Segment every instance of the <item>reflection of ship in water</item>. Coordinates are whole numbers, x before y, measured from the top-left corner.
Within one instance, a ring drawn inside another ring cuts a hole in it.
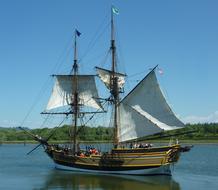
[[[45,182],[42,187],[35,189],[80,189],[84,190],[85,189],[89,190],[90,189],[107,190],[111,189],[116,190],[120,190],[124,189],[135,190],[145,189],[152,190],[180,190],[179,184],[175,181],[174,181],[172,177],[168,176],[143,176],[121,175],[100,175],[92,174],[94,175],[79,173],[71,173],[63,171],[57,170],[52,170],[50,174],[47,177]]]

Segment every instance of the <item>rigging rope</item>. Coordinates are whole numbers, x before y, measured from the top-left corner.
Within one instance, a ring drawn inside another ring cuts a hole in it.
[[[45,89],[47,88],[49,80],[49,78],[47,78],[46,82],[45,82],[40,91],[36,97],[34,102],[33,103],[30,107],[30,108],[24,118],[20,124],[20,126],[23,126],[24,123],[32,112],[37,103],[43,95],[45,93]]]
[[[94,115],[95,116],[97,112],[101,110],[100,107],[96,112],[96,113],[95,113],[85,122],[84,123],[79,129],[78,128],[77,134],[81,131],[83,127],[85,127],[88,122],[93,119]],[[105,105],[107,101],[106,100],[102,106],[104,106]]]
[[[86,50],[79,60],[79,63],[82,62],[82,61],[90,51],[90,49],[92,49],[95,45],[97,41],[103,34],[109,25],[111,23],[108,23],[99,35],[96,35],[105,22],[106,18],[107,20],[108,15],[106,15],[101,23],[97,29],[91,41],[90,41]],[[82,65],[83,64],[79,65],[82,66]]]
[[[52,130],[50,134],[47,138],[46,141],[48,141],[53,135],[56,131],[68,117],[67,115],[59,124],[59,125]]]

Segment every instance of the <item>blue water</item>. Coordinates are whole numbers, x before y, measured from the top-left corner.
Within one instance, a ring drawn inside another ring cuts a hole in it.
[[[218,146],[217,144],[215,145],[195,145],[193,149],[189,152],[183,154],[180,160],[176,165],[174,169],[174,173],[173,178],[178,182],[179,182],[181,189],[186,189],[207,190],[217,190],[218,188]]]
[[[134,190],[138,190],[142,189],[147,190],[218,190],[218,145],[195,145],[193,149],[190,152],[182,154],[181,158],[178,163],[173,166],[173,177],[165,176],[153,176],[146,177],[142,176],[108,175],[93,175],[82,173],[76,173],[56,170],[53,163],[42,150],[44,149],[38,149],[30,155],[26,157],[26,153],[36,145],[2,145],[0,148],[0,190],[8,190],[12,189],[19,190],[32,190],[53,189],[51,190],[67,189],[92,190],[90,189],[103,190],[110,190],[108,189],[119,190],[125,189]]]

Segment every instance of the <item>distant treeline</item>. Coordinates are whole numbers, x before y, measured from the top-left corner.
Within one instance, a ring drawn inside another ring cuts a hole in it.
[[[113,133],[113,128],[108,128],[99,126],[97,127],[92,127],[85,126],[81,127],[78,127],[78,139],[82,141],[109,141],[112,139]],[[50,128],[34,129],[24,128],[27,130],[31,133],[37,135],[42,136],[40,137],[47,138],[50,134],[54,133],[50,139],[52,141],[69,141],[71,137],[70,136],[72,129],[71,127],[67,125],[63,125],[62,127],[56,128]],[[18,128],[0,128],[0,142],[13,141],[32,141],[33,139],[30,135],[26,134],[26,132]]]
[[[218,123],[207,123],[203,124],[186,124],[186,127],[183,128],[178,130],[179,131],[169,131],[164,134],[168,135],[175,134],[179,134],[181,133],[183,135],[179,135],[178,138],[181,140],[218,140]]]
[[[212,123],[208,124],[187,124],[185,128],[181,129],[179,132],[193,131],[194,130],[196,132],[192,133],[184,134],[178,137],[181,141],[182,139],[187,140],[218,140],[218,123]],[[83,127],[79,127],[78,138],[79,140],[84,141],[110,141],[113,137],[113,128],[108,128],[100,126],[96,127],[90,127],[87,126]],[[71,128],[69,126],[65,125],[56,129],[49,128],[35,129],[27,129],[30,133],[36,134],[44,138],[46,138],[52,133],[56,130],[54,134],[50,139],[52,141],[69,141],[70,137],[70,132]],[[0,128],[0,142],[15,141],[29,141],[33,140],[31,136],[28,135],[23,131],[18,128]],[[166,133],[170,135],[176,133],[170,131],[170,132]]]

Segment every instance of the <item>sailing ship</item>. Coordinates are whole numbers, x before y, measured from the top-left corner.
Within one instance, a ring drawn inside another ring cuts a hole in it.
[[[72,146],[68,148],[64,148],[58,145],[49,143],[48,141],[52,135],[52,133],[46,140],[36,135],[31,134],[35,140],[41,143],[29,153],[36,149],[41,144],[44,148],[46,153],[54,162],[57,168],[76,171],[115,174],[152,175],[156,174],[171,175],[170,165],[178,161],[182,148],[178,142],[163,146],[131,146],[145,137],[164,132],[165,131],[178,129],[184,127],[184,124],[175,116],[165,99],[159,86],[155,72],[157,65],[121,100],[120,95],[123,91],[125,83],[126,74],[121,73],[117,70],[116,53],[116,47],[114,29],[114,9],[111,12],[111,43],[110,47],[111,57],[111,69],[96,67],[97,76],[105,85],[111,95],[105,101],[109,102],[113,108],[113,125],[114,129],[113,140],[113,148],[107,152],[102,152],[90,150],[83,151],[79,149],[77,138],[79,131],[78,124],[85,114],[97,114],[105,111],[102,105],[102,99],[99,97],[95,81],[96,75],[82,75],[78,73],[77,48],[77,38],[80,34],[78,30],[75,30],[74,52],[74,60],[71,75],[53,75],[55,79],[55,83],[46,109],[42,114],[63,114],[72,116],[72,133],[71,138],[72,142]],[[67,107],[68,111],[62,112],[55,112],[51,111],[60,107]],[[85,109],[86,106],[95,109],[95,111],[89,112]],[[123,146],[128,143],[129,146]]]

